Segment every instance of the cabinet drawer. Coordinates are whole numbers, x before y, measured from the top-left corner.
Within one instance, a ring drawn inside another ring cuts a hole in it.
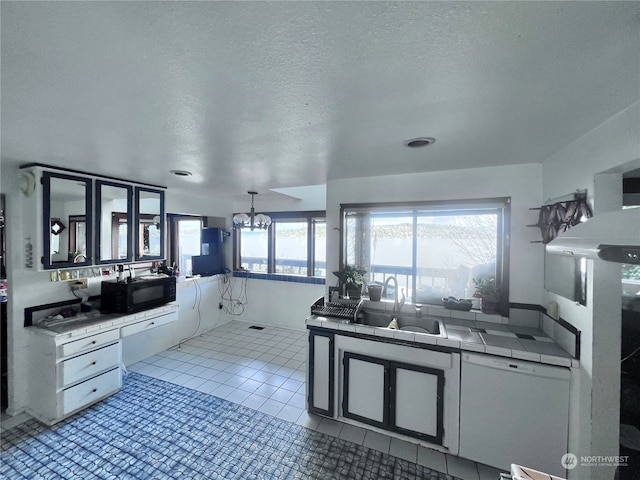
[[[123,337],[135,334],[140,332],[176,321],[178,318],[178,314],[176,311],[170,312],[160,316],[147,319],[141,322],[125,326],[121,328],[121,336]]]
[[[104,345],[118,339],[119,335],[118,329],[113,329],[115,330],[108,331],[78,340],[66,343],[61,346],[61,357],[66,357],[90,349],[94,349],[99,346]]]
[[[121,379],[120,368],[115,368],[96,377],[62,391],[62,398],[63,416],[82,407],[86,406],[96,401],[105,396],[115,392],[121,388]]]
[[[106,347],[101,348],[68,360],[61,362],[58,367],[59,377],[59,386],[63,387],[94,375],[100,372],[119,365],[120,361],[120,344],[117,343]]]

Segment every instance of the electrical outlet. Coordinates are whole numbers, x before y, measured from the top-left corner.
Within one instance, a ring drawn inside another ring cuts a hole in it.
[[[70,286],[72,290],[84,289],[88,288],[88,280],[87,278],[83,278],[81,279],[77,279],[70,282]]]

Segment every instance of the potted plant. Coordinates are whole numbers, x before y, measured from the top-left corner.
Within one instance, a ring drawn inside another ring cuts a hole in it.
[[[473,282],[476,288],[476,294],[473,296],[479,296],[481,300],[481,311],[484,313],[491,314],[496,313],[496,311],[500,296],[500,288],[497,284],[495,278],[489,277],[491,278],[474,278]]]
[[[357,267],[350,265],[346,265],[340,270],[332,273],[337,276],[339,280],[340,286],[345,285],[347,295],[352,299],[359,299],[361,296],[362,287],[365,280],[366,270],[357,268]]]

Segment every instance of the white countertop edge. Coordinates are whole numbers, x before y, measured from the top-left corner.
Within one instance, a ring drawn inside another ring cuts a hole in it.
[[[59,333],[52,330],[34,325],[25,328],[32,333],[58,339],[72,338],[115,329],[125,325],[139,322],[144,320],[144,318],[150,315],[156,315],[174,310],[178,310],[179,306],[176,302],[172,302],[146,311],[128,315],[124,315],[114,318],[113,315],[108,315],[110,318],[100,323],[96,323],[89,326],[81,326],[65,332]],[[96,318],[101,315],[97,315],[90,318]],[[139,315],[143,313],[146,315]]]
[[[572,368],[579,368],[579,361],[573,358],[541,354],[527,351],[515,350],[502,347],[492,346],[471,342],[467,342],[429,335],[422,335],[381,327],[374,327],[349,323],[313,315],[305,320],[306,325],[370,335],[386,338],[409,341],[419,344],[434,345],[459,349],[463,351],[470,351],[523,360],[544,364]]]

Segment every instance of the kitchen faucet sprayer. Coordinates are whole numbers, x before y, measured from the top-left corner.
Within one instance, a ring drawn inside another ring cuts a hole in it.
[[[393,313],[399,313],[401,309],[404,304],[406,299],[403,287],[402,292],[402,299],[398,302],[398,285],[397,280],[394,276],[390,276],[385,280],[383,288],[383,296],[387,297],[386,296],[387,292],[387,286],[392,279],[395,285],[394,294],[394,304]]]

